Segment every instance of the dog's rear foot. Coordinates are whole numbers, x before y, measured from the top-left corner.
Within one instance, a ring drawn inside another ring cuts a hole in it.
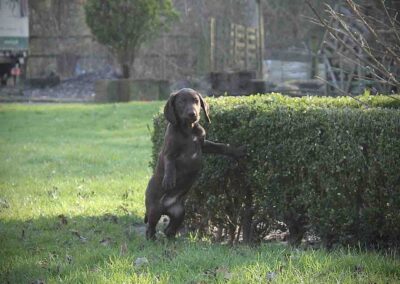
[[[168,226],[164,231],[165,236],[169,239],[171,240],[175,239],[175,238],[177,231],[172,228]]]
[[[149,227],[146,231],[146,239],[148,240],[152,240],[152,241],[156,240],[156,234],[155,230],[149,229]]]

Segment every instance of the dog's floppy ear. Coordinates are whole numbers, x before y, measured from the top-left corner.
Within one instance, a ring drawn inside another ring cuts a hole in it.
[[[177,123],[177,118],[175,112],[175,100],[177,93],[172,93],[169,98],[164,108],[164,115],[168,122],[169,122],[173,125],[176,125]]]
[[[200,93],[197,93],[199,97],[202,109],[204,110],[205,116],[208,123],[211,123],[209,116],[209,105],[205,101]]]

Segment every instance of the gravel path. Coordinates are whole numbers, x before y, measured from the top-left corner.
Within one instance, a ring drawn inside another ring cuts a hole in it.
[[[55,86],[51,87],[41,88],[27,88],[22,91],[24,99],[34,101],[66,101],[89,102],[94,101],[95,91],[94,92],[95,81],[103,79],[113,79],[117,78],[114,72],[110,71],[103,71],[101,72],[89,73],[80,75],[63,81],[59,84]]]

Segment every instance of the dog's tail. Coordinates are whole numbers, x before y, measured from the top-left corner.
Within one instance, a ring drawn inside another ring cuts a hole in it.
[[[148,221],[148,217],[147,214],[145,214],[144,221],[144,222],[146,225]]]

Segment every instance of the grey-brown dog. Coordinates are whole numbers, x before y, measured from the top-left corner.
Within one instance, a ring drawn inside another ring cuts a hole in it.
[[[192,89],[184,88],[172,94],[166,104],[164,110],[164,115],[168,122],[163,144],[154,173],[150,180],[146,191],[145,202],[146,208],[145,223],[148,223],[146,234],[147,239],[155,239],[156,226],[161,216],[165,215],[169,216],[170,221],[164,232],[167,237],[174,237],[184,219],[184,197],[193,184],[201,168],[202,153],[214,153],[227,155],[237,158],[244,156],[245,150],[243,146],[238,148],[233,147],[228,144],[215,143],[205,139],[205,129],[199,124],[201,108],[205,113],[205,118],[210,122],[208,110],[208,105],[199,93]]]

